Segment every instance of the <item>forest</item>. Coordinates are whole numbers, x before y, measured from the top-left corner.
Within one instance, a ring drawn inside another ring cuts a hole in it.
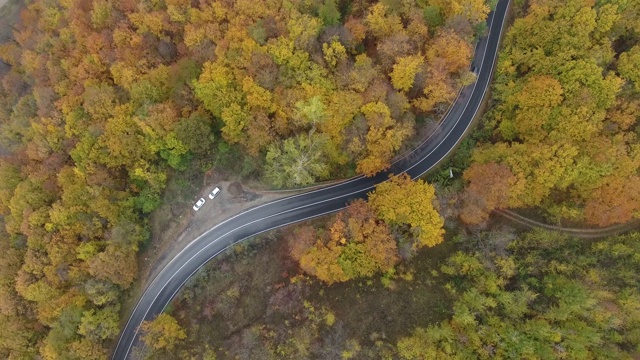
[[[0,292],[0,357],[11,359],[106,359],[119,331],[138,276],[139,252],[154,241],[148,218],[161,204],[168,184],[214,168],[226,168],[270,188],[294,188],[325,180],[377,174],[422,134],[423,125],[436,123],[462,88],[476,80],[469,68],[475,41],[486,32],[485,18],[496,1],[472,0],[34,0],[27,3],[13,29],[13,37],[0,45]],[[631,357],[639,352],[637,233],[589,243],[547,232],[508,235],[508,244],[487,252],[495,235],[468,232],[488,224],[492,209],[519,208],[537,212],[553,223],[606,226],[640,217],[640,3],[622,0],[514,0],[513,21],[503,43],[485,116],[451,161],[462,175],[453,186],[414,181],[401,174],[378,186],[366,202],[356,202],[329,219],[280,232],[279,261],[286,262],[286,275],[272,285],[278,291],[268,307],[270,323],[254,323],[249,310],[235,307],[246,287],[231,286],[208,308],[205,322],[215,318],[238,335],[230,343],[243,344],[244,354],[232,354],[221,331],[213,349],[197,334],[179,305],[198,291],[189,288],[176,303],[176,317],[166,313],[142,328],[151,355],[163,358],[214,357],[267,358],[322,356],[364,359],[376,353],[410,359],[438,357],[510,358]],[[340,295],[340,289],[355,289],[357,295],[372,288],[406,305],[409,298],[436,309],[411,308],[422,316],[387,337],[383,330],[351,337],[348,316],[310,296],[314,290]],[[414,272],[412,262],[451,245],[456,250]],[[242,332],[229,322],[247,315]]]
[[[399,340],[398,351],[405,359],[458,358],[536,358],[540,359],[573,358],[620,359],[635,357],[640,349],[640,302],[637,253],[640,237],[639,233],[609,238],[592,244],[557,233],[534,231],[510,240],[508,244],[491,241],[491,234],[480,234],[468,244],[471,248],[464,252],[457,252],[442,265],[441,272],[450,282],[445,286],[455,299],[450,319],[428,327],[415,329],[412,334]]]
[[[463,206],[462,219],[469,224],[483,223],[493,208],[538,208],[550,222],[605,226],[640,218],[640,124],[640,3],[632,1],[572,1],[531,1],[524,16],[516,20],[507,33],[497,67],[492,93],[493,105],[484,118],[484,134],[471,154],[471,165],[464,173],[464,178],[469,184],[462,196]]]
[[[416,132],[416,123],[435,119],[447,108],[461,86],[475,80],[469,69],[475,39],[486,32],[485,19],[492,5],[480,0],[450,1],[308,1],[62,0],[29,0],[13,28],[13,37],[0,45],[0,149],[0,200],[2,253],[0,257],[0,356],[9,359],[102,359],[108,356],[110,345],[120,330],[122,305],[138,275],[138,252],[152,241],[148,217],[161,203],[163,193],[169,181],[225,163],[271,187],[290,187],[357,174],[371,175],[385,168]],[[418,225],[410,223],[405,232]]]

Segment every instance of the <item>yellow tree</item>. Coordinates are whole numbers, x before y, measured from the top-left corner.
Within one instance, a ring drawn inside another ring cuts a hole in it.
[[[626,101],[619,99],[615,107],[609,109],[607,115],[607,119],[618,126],[622,130],[627,130],[635,124],[639,114],[640,114],[640,100]]]
[[[171,20],[175,22],[179,22],[183,23],[187,21],[189,17],[189,10],[191,9],[191,5],[190,1],[186,0],[167,0],[166,2],[167,8],[167,12]]]
[[[233,103],[223,109],[221,113],[220,118],[224,121],[225,125],[222,129],[222,134],[227,141],[234,143],[243,141],[246,136],[244,130],[250,120],[250,115],[246,108],[236,103]]]
[[[138,32],[142,34],[147,33],[151,33],[159,37],[163,35],[163,32],[170,29],[168,22],[168,17],[169,17],[166,13],[159,11],[153,12],[141,12],[128,14],[129,19],[136,27]]]
[[[502,142],[489,147],[481,148],[474,152],[472,157],[474,162],[481,163],[495,162],[508,166],[515,178],[510,184],[509,203],[510,207],[538,206],[551,192],[554,187],[561,190],[565,189],[575,181],[576,174],[572,167],[578,153],[578,148],[570,144],[520,143],[507,144]]]
[[[414,181],[406,174],[392,176],[390,180],[377,185],[375,191],[369,194],[369,203],[380,218],[390,224],[409,225],[412,233],[416,236],[417,242],[413,244],[414,249],[426,246],[431,247],[442,242],[444,233],[443,227],[444,222],[434,206],[436,200],[434,187],[422,180]]]
[[[144,333],[142,340],[149,346],[155,349],[171,349],[175,347],[179,341],[186,338],[186,332],[170,314],[162,313],[153,320],[143,322],[141,328]]]
[[[321,243],[317,243],[313,248],[300,259],[300,266],[305,272],[315,276],[319,279],[329,284],[336,282],[343,282],[349,280],[349,279],[338,262],[340,254],[340,247],[334,246],[330,247],[326,246]]]
[[[330,236],[331,240],[342,247],[338,262],[348,278],[369,277],[376,273],[391,270],[399,260],[396,243],[388,228],[387,224],[379,219],[369,204],[362,200],[358,200],[353,203],[337,216],[330,230]]]
[[[365,91],[374,78],[378,75],[378,71],[374,65],[373,60],[365,54],[360,54],[355,57],[355,63],[349,75],[349,87],[357,92],[361,93]]]
[[[412,88],[416,74],[419,72],[424,62],[424,58],[419,55],[414,55],[412,56],[400,57],[393,67],[393,71],[390,75],[393,86],[397,89],[406,92]]]
[[[426,75],[427,73],[426,80],[423,92],[425,96],[413,100],[412,104],[419,110],[423,112],[430,112],[437,104],[453,100],[456,94],[450,77],[448,73],[446,62],[445,59],[437,58],[427,64]]]
[[[368,130],[366,137],[366,153],[364,158],[358,161],[357,166],[357,171],[367,176],[372,176],[378,172],[387,169],[395,151],[399,149],[404,139],[411,135],[413,131],[409,124],[398,122],[391,118],[390,110],[384,103],[378,102],[372,102],[362,106],[361,110],[367,120]]]
[[[399,32],[403,31],[401,19],[398,15],[388,15],[388,9],[381,1],[370,8],[370,10],[365,20],[367,26],[372,35],[378,38],[383,38]]]
[[[227,67],[217,62],[208,62],[203,65],[202,73],[199,78],[194,84],[196,96],[204,103],[205,108],[217,117],[221,117],[223,110],[231,105],[240,103],[242,98],[242,94],[231,70]]]
[[[325,60],[330,67],[336,67],[336,65],[347,57],[347,53],[345,47],[339,42],[337,37],[333,36],[330,43],[323,43],[322,47]]]
[[[552,77],[548,76],[533,76],[525,83],[521,92],[511,98],[513,105],[516,109],[515,117],[513,121],[506,119],[500,126],[503,136],[507,139],[513,139],[515,135],[528,141],[541,141],[546,137],[547,133],[543,127],[551,118],[553,112],[561,103],[563,99],[563,89],[560,83]]]
[[[358,113],[363,101],[361,95],[353,91],[335,91],[329,96],[327,110],[327,119],[319,124],[319,130],[328,135],[329,135],[333,142],[337,144],[341,144],[344,138],[344,128],[353,121],[354,116]]]
[[[618,61],[618,70],[623,78],[635,84],[636,90],[640,90],[640,66],[637,64],[640,64],[640,45],[636,45],[628,51],[621,54]]]
[[[485,20],[490,10],[489,6],[487,6],[487,1],[483,0],[465,0],[460,2],[462,9],[462,14],[473,24],[475,24]]]
[[[428,61],[432,61],[438,58],[443,59],[447,70],[450,73],[455,73],[468,68],[469,67],[472,53],[472,49],[471,45],[452,30],[439,32],[433,40],[433,44],[429,48],[426,54]]]
[[[126,246],[119,244],[109,244],[104,251],[99,253],[92,258],[88,260],[89,266],[89,273],[96,278],[109,281],[118,285],[125,289],[129,287],[137,275],[137,264],[135,260],[136,250],[133,246]]]
[[[109,167],[126,166],[130,166],[141,159],[148,159],[152,157],[151,150],[145,146],[142,140],[142,132],[132,115],[133,107],[129,105],[123,105],[113,108],[114,116],[108,120],[98,142],[102,148],[99,154],[100,156],[99,161]]]

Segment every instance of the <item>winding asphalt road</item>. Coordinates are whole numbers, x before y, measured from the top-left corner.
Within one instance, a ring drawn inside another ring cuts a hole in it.
[[[272,229],[338,211],[354,199],[365,198],[375,185],[388,179],[389,175],[406,172],[413,178],[419,177],[435,166],[453,150],[468,130],[485,96],[495,65],[498,47],[508,6],[510,0],[500,0],[495,11],[490,14],[488,19],[489,35],[478,43],[472,66],[478,69],[477,81],[462,90],[456,102],[450,109],[437,130],[417,148],[406,156],[393,164],[389,170],[370,178],[358,177],[328,187],[281,199],[244,211],[217,225],[190,243],[160,271],[141,297],[122,332],[113,356],[115,360],[125,359],[129,356],[132,346],[137,342],[139,325],[146,320],[150,320],[161,313],[189,278],[211,259],[229,247],[242,240]]]

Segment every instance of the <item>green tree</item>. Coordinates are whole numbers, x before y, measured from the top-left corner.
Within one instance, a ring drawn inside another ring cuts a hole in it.
[[[425,20],[427,24],[430,28],[436,28],[440,26],[444,23],[443,15],[441,9],[437,6],[429,5],[424,7],[423,11],[423,15]]]
[[[633,83],[635,86],[636,91],[640,91],[640,72],[637,65],[640,61],[640,46],[637,45],[633,47],[628,51],[621,54],[618,60],[617,68],[621,76],[625,79]]]
[[[105,281],[101,281],[96,279],[89,279],[84,285],[84,289],[87,296],[95,305],[100,306],[108,305],[117,301],[119,297],[119,292],[117,287],[113,284]],[[88,258],[86,256],[85,260]]]
[[[112,114],[115,101],[115,92],[113,88],[106,84],[99,84],[94,86],[90,86],[85,89],[83,107],[86,112],[91,115],[92,119],[99,121],[106,121]]]
[[[619,262],[634,269],[638,266],[627,262],[632,251],[630,246],[639,234],[603,240],[592,246],[558,233],[536,231],[524,235],[510,244],[506,253],[457,253],[449,258],[441,268],[441,273],[450,283],[446,286],[454,298],[453,315],[439,324],[415,329],[411,335],[398,341],[398,353],[404,359],[453,358],[527,358],[588,357],[612,359],[629,357],[636,349],[627,346],[630,334],[636,332],[640,324],[627,316],[637,314],[622,303],[629,301],[637,306],[637,298],[631,299],[626,286],[638,283],[635,274],[623,286],[621,282],[609,282],[609,277],[618,278],[618,268],[614,264]],[[482,247],[492,244],[494,233],[474,241],[483,241]],[[616,247],[617,261],[610,262],[609,251]],[[631,342],[637,344],[636,335],[631,335]]]
[[[322,20],[325,26],[332,26],[340,24],[340,19],[341,15],[336,4],[335,0],[324,0],[324,2],[319,6],[318,10],[318,14]]]
[[[303,100],[296,102],[295,106],[298,114],[299,119],[299,124],[305,126],[310,126],[314,129],[323,123],[327,117],[327,108],[320,96],[315,96],[310,99],[305,101]]]
[[[328,177],[330,169],[328,163],[328,159],[325,150],[328,140],[324,135],[310,133],[309,135],[300,135],[294,139],[290,138],[285,140],[279,145],[272,144],[268,149],[266,157],[265,176],[271,184],[277,187],[291,187],[310,184]]]
[[[113,339],[119,332],[118,311],[119,309],[115,307],[108,307],[100,309],[92,309],[84,312],[82,318],[81,322],[78,328],[78,333],[91,339],[98,340]]]
[[[9,202],[17,185],[23,180],[18,167],[5,161],[0,161],[0,203],[1,207],[0,209],[0,213],[6,214],[8,209]]]
[[[211,152],[215,137],[212,128],[212,120],[204,114],[196,112],[190,115],[188,118],[182,119],[176,124],[175,132],[178,140],[188,148],[192,152],[197,155],[205,155]]]

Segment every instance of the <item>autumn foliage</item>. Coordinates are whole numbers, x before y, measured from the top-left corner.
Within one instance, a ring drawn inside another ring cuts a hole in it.
[[[374,274],[391,270],[401,260],[398,250],[399,242],[409,242],[414,251],[421,247],[431,247],[443,242],[443,221],[434,207],[434,188],[421,180],[413,181],[406,175],[392,177],[388,182],[379,184],[374,192],[369,195],[369,203],[362,200],[355,201],[329,221],[325,229],[316,230],[310,225],[300,226],[287,237],[291,256],[299,262],[301,269],[327,283],[342,282],[357,278],[370,277]]]
[[[141,326],[141,329],[143,333],[142,339],[146,345],[150,346],[155,349],[172,349],[181,340],[186,339],[186,333],[173,317],[167,313],[162,313],[153,320],[144,322]]]
[[[420,179],[414,181],[406,174],[392,176],[389,181],[378,184],[375,191],[369,195],[369,202],[379,217],[390,224],[398,226],[408,226],[409,232],[416,238],[412,248],[432,247],[442,242],[444,233],[443,227],[444,221],[437,211],[437,207],[434,187]]]
[[[468,69],[476,25],[484,21],[488,8],[483,1],[440,2],[429,5],[421,1],[384,2],[247,0],[229,1],[68,0],[58,1],[33,0],[27,4],[14,31],[14,39],[0,46],[0,207],[2,222],[0,265],[0,353],[1,358],[105,359],[111,341],[117,336],[121,303],[138,275],[137,251],[151,240],[148,217],[160,204],[166,185],[188,169],[193,173],[236,158],[244,158],[250,172],[277,186],[296,186],[356,172],[371,175],[385,168],[414,131],[416,113],[442,111]],[[369,234],[379,244],[370,249],[364,239],[354,238],[342,257],[344,277],[386,269],[394,258],[369,256],[363,270],[349,264],[378,249],[392,253],[378,233]],[[427,7],[437,12],[436,18],[423,16]],[[373,226],[366,216],[359,227]]]
[[[515,179],[509,168],[505,166],[494,163],[480,164],[477,163],[470,166],[464,173],[464,179],[470,181],[462,195],[463,206],[460,215],[461,220],[468,224],[479,224],[485,222],[488,218],[490,212],[496,209],[508,207],[509,193],[509,188],[511,184]]]
[[[349,14],[340,14],[336,1],[327,2],[316,8],[302,2],[282,7],[277,0],[274,4],[240,2],[232,7],[218,3],[191,9],[185,30],[185,46],[192,52],[215,43],[215,57],[205,60],[199,78],[193,83],[195,96],[219,122],[223,138],[229,143],[238,144],[253,156],[265,155],[266,180],[279,187],[305,185],[343,173],[354,164],[357,172],[369,176],[389,167],[389,162],[414,130],[415,113],[435,112],[452,99],[463,75],[467,75],[472,53],[471,43],[474,32],[470,29],[485,19],[489,8],[481,1],[473,1],[442,13],[442,21],[455,18],[461,26],[429,25],[421,14],[426,4],[410,1],[393,5],[382,2],[354,3]]]
[[[604,1],[598,2],[544,0],[533,2],[522,19],[517,19],[505,38],[505,48],[498,64],[494,92],[495,108],[485,116],[487,126],[495,131],[493,138],[477,147],[472,156],[475,165],[466,171],[464,177],[469,183],[463,197],[462,219],[469,223],[480,223],[493,208],[506,206],[514,208],[539,207],[554,222],[566,220],[604,226],[624,222],[640,217],[638,197],[638,173],[640,169],[639,133],[640,93],[638,89],[638,47],[634,46],[640,38],[637,26],[640,7],[637,2]]]
[[[299,261],[301,269],[327,283],[342,282],[352,279],[363,277],[369,277],[379,272],[384,272],[393,268],[399,260],[396,243],[385,222],[377,218],[369,205],[362,200],[358,200],[339,213],[329,224],[326,232],[320,236],[310,225],[297,228],[289,238],[292,256]]]

